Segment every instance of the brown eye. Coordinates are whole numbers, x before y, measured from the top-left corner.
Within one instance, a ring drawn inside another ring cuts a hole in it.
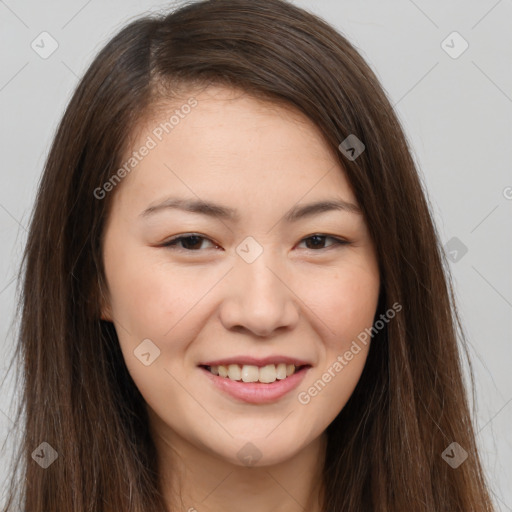
[[[204,241],[210,242],[215,247],[219,247],[206,237],[196,234],[190,234],[188,235],[182,235],[172,238],[163,244],[162,247],[191,252],[200,252],[202,247],[201,246]],[[306,242],[306,249],[315,251],[324,250],[334,247],[349,244],[350,242],[331,236],[319,234],[315,234],[303,239],[301,243]],[[327,246],[325,245],[327,238],[334,242]]]
[[[198,235],[192,234],[190,235],[181,235],[173,238],[166,242],[162,246],[164,247],[177,248],[178,250],[195,251],[199,250],[201,245],[203,241],[211,241],[205,237]],[[181,244],[181,247],[178,245]]]
[[[326,235],[316,234],[309,237],[303,239],[303,242],[306,241],[307,249],[314,250],[320,249],[320,250],[335,246],[343,245],[347,245],[349,242],[338,238]],[[323,247],[326,239],[330,239],[334,241],[334,243],[326,247]]]

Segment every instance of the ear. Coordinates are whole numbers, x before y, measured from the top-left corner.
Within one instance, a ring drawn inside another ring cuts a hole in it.
[[[107,306],[102,306],[101,309],[100,319],[105,321],[109,321],[112,322],[112,318],[111,309],[109,305],[105,305]]]
[[[110,302],[108,297],[100,283],[98,283],[99,287],[99,291],[100,313],[100,319],[106,321],[112,322],[112,312]]]

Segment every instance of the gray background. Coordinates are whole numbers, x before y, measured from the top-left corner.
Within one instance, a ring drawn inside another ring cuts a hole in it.
[[[511,362],[512,274],[511,270],[512,156],[512,57],[512,0],[454,1],[398,0],[394,1],[303,0],[293,2],[318,14],[339,29],[356,46],[379,77],[402,122],[430,198],[443,244],[449,243],[452,258],[451,267],[455,281],[459,307],[470,344],[470,353],[477,381],[476,416],[477,439],[499,511],[512,511],[512,381]],[[179,2],[74,0],[68,1],[0,0],[0,89],[1,129],[0,250],[0,378],[4,377],[11,356],[15,331],[11,326],[14,316],[15,286],[14,277],[26,236],[26,228],[41,171],[54,131],[75,86],[95,54],[121,26],[143,12],[159,10]],[[3,441],[12,421],[11,400],[15,392],[9,377],[0,395],[0,468],[14,443]],[[53,54],[44,60],[30,46],[46,30],[60,45]],[[463,47],[463,41],[449,35],[456,30],[469,45],[465,52],[453,58]],[[0,484],[7,475],[0,471]]]

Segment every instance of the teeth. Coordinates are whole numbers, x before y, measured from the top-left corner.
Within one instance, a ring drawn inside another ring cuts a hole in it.
[[[252,382],[271,383],[277,380],[282,380],[296,372],[296,366],[292,364],[279,363],[278,365],[271,364],[261,367],[253,365],[245,365],[241,366],[237,364],[231,364],[227,366],[222,365],[209,367],[210,372],[221,377],[228,378],[235,381]]]
[[[276,370],[276,379],[281,380],[287,377],[287,366],[285,363],[281,363],[277,365]]]
[[[276,379],[277,372],[276,367],[274,364],[270,364],[260,368],[259,373],[259,381],[265,383],[271,383],[275,381]]]
[[[240,367],[236,364],[232,364],[228,366],[228,377],[232,380],[237,380],[235,381],[241,380],[241,371]]]
[[[259,370],[257,366],[251,365],[244,365],[241,369],[241,380],[244,382],[257,382],[259,379]]]

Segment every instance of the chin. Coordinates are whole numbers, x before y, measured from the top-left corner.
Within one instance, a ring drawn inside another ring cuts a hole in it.
[[[283,432],[279,435],[270,434],[265,436],[255,432],[253,436],[248,435],[243,438],[234,439],[226,449],[222,449],[219,447],[211,447],[215,452],[217,456],[236,466],[245,467],[260,467],[271,466],[283,463],[296,456],[306,443],[306,440],[297,436]]]

